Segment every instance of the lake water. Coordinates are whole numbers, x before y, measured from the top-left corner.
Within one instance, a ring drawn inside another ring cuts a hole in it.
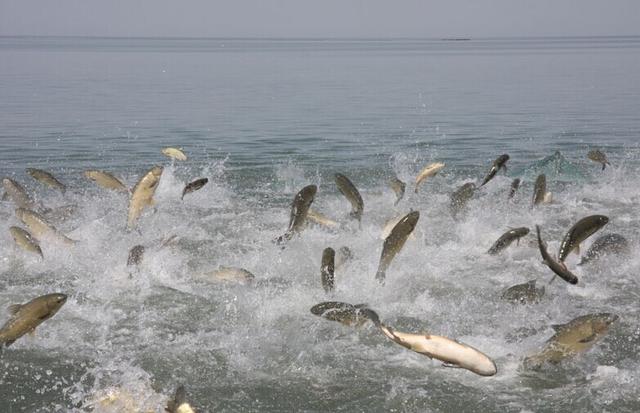
[[[640,37],[438,40],[137,39],[0,37],[0,174],[22,183],[56,227],[79,242],[72,248],[42,239],[43,260],[16,247],[7,228],[19,224],[12,201],[0,202],[0,215],[6,228],[0,232],[0,306],[23,302],[53,291],[70,296],[58,314],[5,350],[0,360],[0,412],[163,411],[167,398],[183,383],[197,411],[309,411],[483,412],[640,411],[640,253]],[[403,332],[424,332],[453,338],[481,350],[495,361],[499,373],[489,378],[441,364],[389,341],[370,323],[356,329],[312,315],[309,308],[321,301],[365,302],[388,324]],[[619,233],[630,241],[630,255],[605,257],[590,265],[577,266],[578,256],[571,254],[566,264],[580,279],[574,287],[559,279],[548,285],[552,273],[542,262],[533,234],[537,223],[554,255],[566,231],[580,218],[593,214],[607,214],[610,223],[583,244],[583,252],[600,234]],[[540,351],[555,331],[550,326],[598,311],[614,313],[621,317],[588,352],[533,372],[522,367],[523,358]],[[152,208],[145,209],[136,231],[125,231],[128,196],[100,188],[83,176],[84,169],[108,170],[131,187],[154,165],[165,166]],[[293,196],[309,183],[319,187],[312,207],[340,223],[338,230],[310,225],[282,250],[271,241],[286,230]],[[414,235],[394,259],[383,287],[374,279],[383,244],[380,234],[385,221],[413,209],[422,213]],[[475,193],[464,214],[454,219],[449,210],[450,194],[467,181],[479,185],[494,159],[508,152],[508,168]],[[355,258],[336,270],[336,291],[325,295],[319,278],[322,249],[349,246]],[[547,290],[539,304],[513,305],[498,298],[505,288],[534,279]],[[365,204],[361,227],[349,218],[350,204],[336,189],[335,172],[346,174],[361,192]],[[256,275],[251,285],[217,282],[208,274],[219,266],[241,266]],[[510,227],[529,226],[531,234],[496,257],[485,252]],[[36,181],[24,172],[29,166],[49,170],[70,188],[64,195]],[[552,203],[530,209],[534,179],[545,172]],[[414,193],[414,177],[428,162],[445,161],[446,167]],[[126,268],[128,250],[138,243],[147,247],[139,269]],[[393,175],[407,183],[406,196],[397,206],[388,182]],[[179,199],[185,184],[202,176],[210,179],[205,188]],[[605,151],[611,164],[604,171],[585,154],[593,148]],[[164,146],[182,147],[189,160],[172,161],[160,152]],[[524,181],[511,203],[506,198],[513,178]],[[70,217],[54,213],[67,204],[75,207]],[[176,234],[178,239],[161,249],[161,240]]]

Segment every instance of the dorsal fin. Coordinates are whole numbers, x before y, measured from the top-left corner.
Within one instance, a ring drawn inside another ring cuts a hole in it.
[[[16,314],[20,309],[22,306],[22,304],[13,304],[9,306],[8,305],[7,311],[12,315]]]
[[[364,303],[360,303],[362,304],[358,304],[354,305],[354,307],[360,309],[367,308],[368,306],[368,304]]]
[[[562,330],[565,326],[564,324],[552,324],[551,327],[552,328],[557,332]]]

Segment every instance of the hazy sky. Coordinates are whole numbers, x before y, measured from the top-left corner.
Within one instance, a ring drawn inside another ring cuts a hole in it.
[[[640,34],[640,0],[368,0],[105,0],[0,0],[0,35],[68,35],[123,36],[250,37],[434,37],[467,36],[476,37],[505,36],[604,35],[621,35]]]

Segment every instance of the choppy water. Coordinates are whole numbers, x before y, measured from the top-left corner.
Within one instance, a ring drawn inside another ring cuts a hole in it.
[[[70,296],[58,314],[5,350],[0,361],[0,411],[87,411],[89,402],[110,392],[159,412],[179,382],[185,384],[194,405],[204,411],[639,411],[640,403],[639,253],[640,151],[640,38],[474,40],[469,42],[419,41],[285,41],[141,39],[0,38],[0,173],[18,180],[46,207],[78,205],[74,216],[53,218],[56,226],[80,243],[71,248],[43,242],[44,262],[15,247],[8,230],[0,231],[0,302],[4,306],[57,290]],[[532,279],[545,284],[552,275],[529,239],[494,258],[485,252],[508,227],[541,225],[551,251],[556,251],[564,232],[578,219],[597,212],[610,216],[610,222],[599,234],[618,232],[632,242],[632,255],[577,268],[575,255],[567,261],[581,281],[575,287],[555,280],[540,304],[513,306],[497,298],[506,287]],[[387,323],[403,331],[426,331],[458,339],[481,350],[496,360],[498,375],[486,379],[464,370],[448,368],[387,341],[371,324],[357,330],[312,315],[308,309],[319,301],[334,300],[369,304]],[[582,357],[532,373],[521,369],[522,358],[541,349],[555,325],[592,312],[612,312],[621,316],[607,335]],[[154,164],[165,165],[155,211],[146,211],[136,232],[125,232],[127,197],[98,188],[80,174],[86,168],[109,170],[131,185]],[[313,207],[342,223],[338,230],[309,227],[283,251],[271,242],[288,226],[290,200],[301,187],[313,183],[320,187]],[[385,220],[414,208],[421,212],[415,239],[409,240],[390,268],[383,288],[374,279],[382,244],[380,233]],[[480,182],[493,160],[500,153],[510,153],[509,168],[477,193],[461,220],[451,219],[448,195],[466,181]],[[337,291],[326,296],[319,275],[322,249],[345,245],[352,249],[356,258],[336,271]],[[448,165],[416,195],[409,184],[406,198],[397,207],[386,181],[394,175],[409,183],[424,165],[436,159]],[[348,216],[349,205],[332,182],[335,171],[348,175],[363,194],[365,209],[361,230]],[[245,267],[257,276],[250,286],[214,283],[201,275],[222,265]],[[48,169],[71,188],[65,196],[46,188],[24,173],[26,166]],[[534,210],[529,209],[535,175],[545,172],[555,202]],[[138,243],[148,247],[141,268],[130,277],[126,262],[128,250]],[[603,171],[585,155],[592,146],[604,149],[613,165]],[[180,201],[183,185],[197,177],[209,177],[209,185]],[[167,145],[183,147],[190,160],[172,163],[159,152]],[[0,203],[5,228],[18,223],[12,202]],[[505,202],[510,183],[517,176],[524,181],[513,203]],[[176,233],[176,243],[161,249],[158,241]],[[124,411],[116,405],[94,411]]]

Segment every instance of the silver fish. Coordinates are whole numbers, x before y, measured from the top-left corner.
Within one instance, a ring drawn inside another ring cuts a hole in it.
[[[41,323],[55,315],[57,312],[67,300],[67,295],[56,293],[54,294],[49,294],[38,297],[24,304],[15,304],[10,306],[9,310],[11,317],[0,330],[0,346],[9,346],[19,338],[28,333],[33,332]]]
[[[579,248],[580,244],[604,226],[609,222],[609,218],[603,215],[592,215],[581,219],[571,227],[563,239],[558,254],[559,261],[564,261],[571,252],[575,250],[579,255]]]
[[[495,159],[488,173],[484,179],[480,187],[484,186],[487,183],[493,178],[500,169],[507,169],[506,163],[510,158],[508,154],[504,154]]]
[[[360,222],[362,217],[364,206],[363,200],[359,192],[353,183],[345,176],[339,173],[335,173],[335,181],[338,188],[341,193],[345,196],[352,206],[352,210],[350,214],[351,217],[356,219]]]
[[[402,248],[410,234],[412,233],[416,226],[420,215],[419,211],[412,211],[398,222],[384,242],[378,268],[376,275],[376,279],[381,283],[384,283],[386,272],[393,259]]]
[[[34,168],[27,168],[26,171],[27,173],[40,182],[53,188],[59,190],[64,194],[66,190],[66,186],[58,180],[49,172]]]
[[[208,178],[200,178],[186,185],[182,193],[182,195],[181,199],[184,199],[184,196],[189,193],[196,191],[200,189],[208,183]]]
[[[326,293],[331,292],[334,288],[334,282],[335,260],[335,251],[329,247],[324,249],[322,256],[321,267],[321,279],[322,285]]]
[[[308,185],[300,190],[295,196],[291,206],[290,219],[287,231],[275,240],[277,244],[282,245],[293,237],[297,233],[299,233],[303,230],[306,223],[308,211],[315,197],[317,190],[317,185]]]
[[[507,248],[513,241],[517,241],[519,244],[519,239],[525,236],[529,233],[529,228],[523,227],[511,229],[503,234],[491,247],[488,251],[488,254],[493,255],[497,254]]]

